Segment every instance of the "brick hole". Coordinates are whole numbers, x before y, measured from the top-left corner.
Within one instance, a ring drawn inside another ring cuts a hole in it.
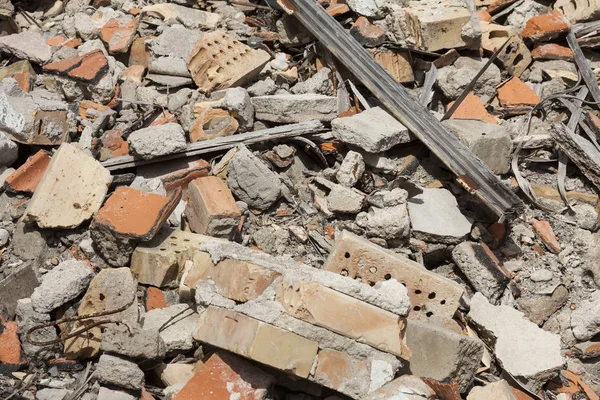
[[[344,255],[344,257],[348,259],[349,257],[350,259],[350,253],[348,252],[347,251]]]
[[[370,267],[369,270],[371,273],[375,273],[377,272],[377,268],[375,267]]]
[[[436,297],[436,293],[435,292],[431,292],[428,296],[429,299],[434,299]]]
[[[523,58],[522,54],[518,54],[513,61],[513,66],[517,65],[517,64],[523,60]]]
[[[221,43],[217,40],[215,40],[214,43],[216,45],[220,45]]]
[[[420,311],[421,309],[421,307],[419,306],[414,306],[413,309],[415,311]]]
[[[426,315],[428,318],[433,316],[433,312],[430,311],[426,313]]]
[[[234,48],[230,45],[227,46],[227,48],[230,50]]]
[[[370,281],[367,283],[371,286],[374,286],[375,284],[375,282]]]
[[[164,248],[160,248],[160,251],[165,251],[168,249]]]
[[[353,278],[356,280],[360,280],[363,278],[359,275],[357,275]]]
[[[385,274],[384,279],[387,280],[391,279],[391,274],[387,273],[389,274]]]
[[[342,269],[340,274],[343,276],[348,276],[349,273],[347,269]]]
[[[405,282],[401,282],[402,285],[406,287],[407,286]]]
[[[413,292],[416,294],[421,294],[422,292],[422,291],[418,289]]]
[[[209,42],[207,44],[208,47],[212,46],[212,44],[213,43]]]
[[[445,305],[446,304],[446,300],[444,299],[445,300],[441,300],[440,304]]]
[[[102,293],[99,294],[99,299],[102,300],[104,300],[105,299],[105,295]]]
[[[176,236],[170,236],[170,239],[176,239]]]

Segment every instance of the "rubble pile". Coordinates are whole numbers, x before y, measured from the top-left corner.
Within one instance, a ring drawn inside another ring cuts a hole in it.
[[[60,0],[0,2],[0,399],[75,400],[152,399],[411,400],[584,400],[600,400],[600,112],[600,23],[600,2],[585,0],[275,0],[257,1]]]

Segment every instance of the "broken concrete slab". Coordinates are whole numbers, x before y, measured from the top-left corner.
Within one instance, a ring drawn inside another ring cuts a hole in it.
[[[422,193],[413,197],[408,200],[408,208],[413,232],[415,237],[419,239],[431,242],[448,243],[459,243],[467,237],[471,230],[472,222],[460,212],[456,199],[451,192],[445,189],[439,189],[425,188]]]
[[[477,329],[482,340],[492,347],[496,356],[504,369],[535,393],[548,380],[555,376],[562,368],[564,362],[561,356],[560,336],[543,330],[533,323],[526,319],[522,313],[508,306],[492,306],[481,293],[475,293],[471,300],[471,307],[468,317]]]
[[[472,389],[467,397],[467,400],[518,400],[512,389],[504,379],[499,381],[490,383],[484,386],[477,386]]]
[[[336,174],[336,178],[339,184],[348,187],[353,187],[358,181],[361,177],[365,170],[365,165],[363,158],[361,154],[351,150],[346,155],[337,173]]]
[[[367,199],[371,205],[367,213],[361,213],[357,215],[356,224],[366,229],[366,233],[368,237],[376,237],[386,239],[390,245],[397,245],[409,239],[410,235],[410,220],[408,212],[407,203],[408,194],[404,189],[397,188],[390,191],[384,190],[376,193],[371,197]]]
[[[40,33],[31,31],[24,31],[19,33],[4,36],[0,38],[0,51],[10,54],[17,58],[31,61],[40,64],[46,64],[51,58],[52,54],[52,50],[50,46],[46,44],[44,37]]]
[[[332,132],[335,137],[345,143],[362,149],[371,153],[377,153],[387,150],[400,143],[406,143],[414,140],[414,136],[410,133],[406,127],[385,111],[379,107],[373,107],[353,116],[338,118],[332,121]]]
[[[12,318],[15,314],[18,300],[30,297],[34,290],[39,286],[39,282],[35,268],[31,263],[25,263],[7,277],[0,281],[0,302],[5,308],[8,318]]]
[[[182,151],[186,149],[186,142],[185,133],[181,125],[174,123],[166,123],[168,124],[147,127],[131,133],[128,138],[129,148],[133,154],[143,159],[150,159]]]
[[[98,83],[107,73],[109,69],[109,64],[104,53],[100,50],[94,50],[77,57],[58,61],[47,64],[43,67],[45,71],[53,73],[88,83]]]
[[[25,215],[26,220],[36,222],[40,228],[74,228],[92,217],[100,208],[112,179],[110,172],[91,156],[70,144],[63,143],[54,155],[27,208]]]
[[[94,375],[98,380],[101,383],[133,390],[138,390],[142,388],[144,381],[144,374],[139,367],[135,363],[124,358],[106,354],[100,356]]]
[[[330,121],[337,117],[338,113],[337,98],[335,97],[311,93],[306,93],[302,94],[278,94],[267,96],[252,97],[252,103],[255,109],[255,119],[260,120],[278,123],[295,123],[304,122],[312,120],[326,121]]]
[[[165,345],[167,353],[170,354],[189,351],[193,348],[193,342],[192,335],[198,323],[198,314],[186,304],[177,304],[166,308],[156,309],[149,311],[144,315],[143,328],[149,330],[159,330],[159,334]]]
[[[590,298],[577,304],[577,308],[571,312],[571,324],[573,333],[576,339],[581,340],[589,340],[595,335],[600,332],[600,316],[598,312],[600,308],[600,292],[594,292]]]
[[[4,132],[0,132],[0,166],[5,167],[9,167],[17,160],[18,156],[18,145],[9,139],[9,138]],[[4,113],[3,104],[2,99],[0,96],[0,111],[3,111],[2,114],[7,115]],[[0,118],[0,128],[3,128],[3,122]]]
[[[179,22],[183,24],[187,28],[193,29],[204,28],[216,28],[221,18],[222,17],[218,14],[176,4],[166,3],[164,4],[154,4],[143,7],[141,11],[150,15],[157,14],[168,24]]]

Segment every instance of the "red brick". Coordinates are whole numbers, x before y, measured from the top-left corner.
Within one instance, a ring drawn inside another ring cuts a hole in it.
[[[200,159],[190,164],[188,168],[182,169],[174,172],[159,176],[167,192],[173,191],[178,188],[187,189],[189,183],[195,179],[202,177],[207,176],[210,169],[210,164],[204,160]]]
[[[337,1],[333,0],[329,6],[326,10],[329,15],[333,17],[335,17],[346,13],[350,11],[350,9],[348,5],[344,2],[340,1]]]
[[[537,44],[531,53],[534,60],[560,60],[573,61],[573,54],[570,48],[553,43]]]
[[[490,114],[489,114],[484,105],[479,98],[479,97],[472,93],[469,93],[452,115],[450,119],[475,119],[494,124],[498,123],[496,119]],[[454,103],[454,102],[448,103],[448,110]]]
[[[17,73],[13,75],[13,77],[17,82],[20,87],[24,92],[28,92],[31,90],[33,81],[33,76],[29,73]]]
[[[360,16],[354,23],[350,29],[350,33],[357,41],[365,46],[370,47],[376,47],[384,43],[385,37],[385,31],[378,27],[370,23],[367,18]]]
[[[170,112],[166,110],[160,114],[151,122],[149,126],[166,125],[164,124],[173,123],[177,123],[177,119],[174,114],[170,113]]]
[[[65,42],[65,38],[66,37],[58,35],[60,36],[54,36],[46,39],[46,44],[53,47],[60,47],[61,44]]]
[[[557,37],[561,34],[567,32],[569,29],[569,24],[559,11],[554,10],[552,13],[535,16],[529,19],[521,33],[521,37],[535,41],[545,41]]]
[[[238,129],[239,125],[236,119],[225,110],[219,109],[211,109],[202,113],[196,120],[190,129],[190,139],[193,142],[211,139],[218,137],[233,135]]]
[[[539,96],[528,86],[517,77],[513,77],[497,89],[498,98],[502,106],[532,106],[537,105],[540,101]]]
[[[5,183],[13,190],[19,192],[34,193],[47,167],[50,162],[51,158],[47,153],[41,150],[32,156],[20,167],[6,179]]]
[[[548,221],[543,220],[541,221],[534,219],[532,219],[531,223],[533,228],[540,238],[546,247],[553,253],[558,254],[561,250],[561,246],[559,242]]]
[[[120,237],[144,240],[150,240],[169,216],[181,198],[181,191],[177,190],[169,197],[155,194],[151,194],[123,186],[116,189],[100,210],[92,222],[92,228],[96,228],[100,225]]]
[[[484,10],[479,10],[477,14],[480,21],[490,22],[492,21],[492,17],[488,11]]]
[[[77,38],[66,41],[61,46],[61,47],[65,47],[76,48],[82,44],[82,39],[78,38]]]
[[[146,294],[146,311],[150,311],[154,309],[159,309],[168,307],[167,305],[164,294],[160,289],[150,286],[152,287],[148,287]]]
[[[16,365],[21,364],[21,345],[18,337],[16,321],[6,321],[0,314],[0,363],[5,364]]]
[[[75,58],[63,60],[47,64],[42,68],[46,71],[55,73],[75,79],[87,82],[95,82],[102,78],[108,69],[108,62],[101,50],[95,50]]]
[[[175,395],[174,400],[222,400],[226,399],[247,400],[258,400],[265,399],[269,388],[274,382],[274,378],[257,367],[240,358],[225,352],[220,352],[212,355],[209,359],[194,375],[179,392]]]
[[[404,52],[398,52],[390,50],[377,50],[370,53],[375,59],[398,83],[406,83],[414,81],[414,76],[408,53]]]
[[[126,53],[131,45],[134,39],[137,27],[138,19],[132,19],[128,21],[120,21],[117,19],[111,19],[105,24],[101,30],[101,38],[103,42],[107,44],[108,50],[110,54],[119,54]]]

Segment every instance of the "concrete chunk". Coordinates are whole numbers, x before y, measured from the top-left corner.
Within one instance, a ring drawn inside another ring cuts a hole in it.
[[[378,153],[389,149],[397,144],[411,142],[415,138],[405,126],[388,113],[379,107],[373,107],[350,117],[335,118],[332,122],[332,132],[335,137],[347,144],[358,147],[370,153]]]
[[[252,103],[255,109],[255,113],[256,119],[266,121],[281,123],[295,123],[304,122],[312,120],[330,121],[337,117],[338,106],[337,105],[337,97],[332,97],[318,94],[308,93],[303,94],[282,94],[267,96],[260,96],[252,98]]]
[[[490,383],[484,386],[477,386],[472,389],[467,397],[467,400],[518,400],[517,396],[514,393],[511,388],[505,380],[501,380],[499,381]]]
[[[25,214],[27,220],[34,221],[42,228],[62,228],[71,229],[76,227],[93,216],[100,208],[112,179],[110,172],[91,156],[70,144],[63,143],[54,155],[29,204]]]
[[[153,126],[137,130],[129,135],[128,140],[129,147],[132,153],[144,159],[150,159],[182,151],[186,149],[186,142],[185,133],[182,127],[176,123],[168,123],[168,124]]]
[[[144,374],[139,367],[135,363],[123,358],[106,354],[102,354],[96,367],[95,376],[100,383],[122,387],[126,389],[138,390],[142,388],[144,380]]]
[[[314,375],[314,380],[319,383],[325,386],[336,390],[353,398],[362,398],[369,390],[369,380],[364,378],[370,376],[370,366],[368,362],[331,349],[324,349],[318,352],[318,363]]]
[[[546,331],[526,319],[522,313],[508,306],[492,306],[481,293],[476,293],[471,300],[471,307],[468,317],[478,330],[481,338],[494,348],[494,352],[504,369],[534,392],[537,392],[546,381],[553,378],[562,369],[563,361],[561,355],[560,336]]]
[[[82,261],[74,260],[68,260],[61,263],[44,276],[41,285],[35,289],[31,297],[33,306],[37,312],[48,313],[78,296],[87,288],[94,275],[88,264]]]
[[[159,334],[165,344],[167,353],[190,351],[193,347],[192,336],[198,322],[198,314],[186,304],[177,304],[166,308],[156,309],[147,312],[144,316],[143,328],[151,330],[160,330]]]
[[[590,339],[598,333],[600,332],[600,292],[594,292],[591,298],[578,304],[576,309],[571,312],[571,325],[575,338],[581,341]]]
[[[23,32],[5,36],[0,38],[0,51],[11,54],[17,58],[22,59],[29,60],[39,64],[47,63],[51,58],[52,54],[52,50],[50,46],[46,44],[44,37],[39,32],[24,31]]]

